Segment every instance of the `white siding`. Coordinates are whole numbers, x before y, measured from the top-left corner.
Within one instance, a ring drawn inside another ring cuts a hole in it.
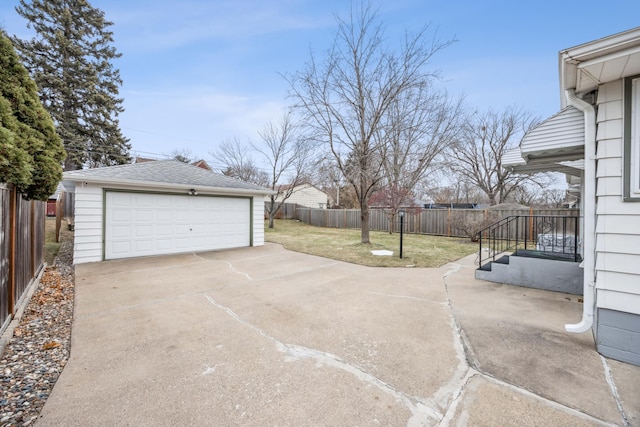
[[[629,313],[638,314],[638,308],[640,305],[640,296],[635,289],[635,292],[627,293],[605,289],[597,289],[597,304],[599,308],[614,310]]]
[[[571,106],[564,109],[555,115],[546,120],[524,136],[521,143],[521,150],[524,155],[539,153],[561,149],[565,150],[569,147],[580,147],[584,145],[584,115],[581,111]]]
[[[260,246],[264,245],[264,205],[262,197],[253,197],[253,246]]]
[[[74,226],[74,263],[78,264],[98,261],[102,261],[103,221],[103,192],[101,187],[87,185],[83,186],[79,182],[76,187],[75,195]]]
[[[326,193],[310,185],[302,185],[296,187],[290,197],[284,203],[295,203],[307,207],[319,209],[321,203],[325,208],[329,197]],[[265,195],[265,201],[269,203],[270,198]],[[280,197],[275,200],[280,201]]]
[[[631,313],[640,314],[640,203],[626,203],[622,201],[623,129],[623,83],[621,79],[600,86],[598,93],[597,138],[597,208],[596,237],[596,273],[597,307]]]

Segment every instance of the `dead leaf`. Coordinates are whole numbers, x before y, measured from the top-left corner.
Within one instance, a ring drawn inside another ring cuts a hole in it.
[[[55,341],[51,341],[51,342],[44,344],[42,348],[44,350],[49,350],[60,346],[60,344],[59,343]]]

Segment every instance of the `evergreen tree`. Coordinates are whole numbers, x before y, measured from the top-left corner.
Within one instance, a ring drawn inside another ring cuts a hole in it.
[[[35,84],[22,64],[9,39],[4,33],[0,32],[0,182],[14,184],[18,190],[30,199],[46,200],[48,196],[54,193],[58,183],[61,179],[62,169],[61,164],[64,159],[64,152],[61,141],[56,133],[52,119],[40,102]]]
[[[30,40],[12,39],[39,88],[41,101],[52,116],[58,132],[68,153],[64,169],[71,170],[86,166],[93,167],[126,163],[130,161],[129,151],[131,147],[127,138],[122,135],[119,126],[118,116],[123,110],[122,99],[117,96],[122,82],[118,69],[113,67],[112,60],[121,56],[113,46],[113,32],[108,29],[114,24],[106,20],[103,11],[93,7],[85,0],[21,0],[16,12],[28,21],[28,27],[36,31],[36,37]]]

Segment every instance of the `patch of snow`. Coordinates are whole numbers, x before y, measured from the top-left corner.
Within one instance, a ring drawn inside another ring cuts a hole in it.
[[[393,251],[385,250],[373,250],[370,252],[374,255],[379,256],[391,256],[393,255]]]

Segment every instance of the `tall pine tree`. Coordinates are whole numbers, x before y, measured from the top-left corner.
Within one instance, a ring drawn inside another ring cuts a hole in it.
[[[74,170],[86,166],[93,167],[126,163],[130,161],[129,151],[131,147],[127,138],[123,136],[119,127],[118,115],[123,112],[122,99],[118,97],[121,80],[119,70],[113,67],[112,61],[121,56],[113,46],[113,32],[108,29],[114,24],[106,20],[104,12],[91,6],[86,0],[21,0],[16,12],[28,21],[27,26],[35,31],[36,36],[29,40],[12,39],[39,89],[41,101],[51,115],[68,154],[65,164],[65,170]]]
[[[46,200],[55,190],[62,174],[61,163],[65,155],[60,138],[56,133],[52,119],[40,102],[35,84],[22,64],[7,36],[0,30],[0,182],[14,184],[18,190],[30,199]]]

